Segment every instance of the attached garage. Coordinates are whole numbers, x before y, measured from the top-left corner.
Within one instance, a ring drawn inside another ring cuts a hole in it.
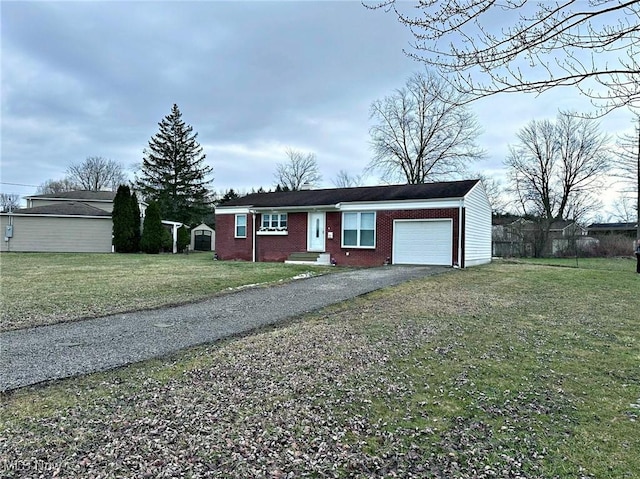
[[[447,219],[445,220],[395,220],[393,227],[393,256],[392,260],[394,264],[406,264],[439,265],[451,266],[453,262],[452,252],[453,238],[453,220]]]

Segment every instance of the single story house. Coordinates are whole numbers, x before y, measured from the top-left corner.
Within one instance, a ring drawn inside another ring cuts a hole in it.
[[[190,249],[194,251],[215,251],[215,230],[203,223],[191,229],[191,238]]]
[[[617,222],[615,223],[593,223],[588,226],[588,236],[595,236],[620,235],[631,237],[629,238],[635,238],[638,234],[638,222]]]
[[[216,208],[216,252],[219,259],[226,260],[266,261],[311,260],[323,264],[366,266],[389,264],[416,264],[466,267],[491,262],[491,207],[480,179],[460,181],[409,185],[399,185],[291,191],[285,192],[255,193],[226,202]]]

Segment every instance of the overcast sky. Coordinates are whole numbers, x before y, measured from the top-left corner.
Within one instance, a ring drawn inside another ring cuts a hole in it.
[[[359,175],[371,160],[369,106],[402,85],[408,76],[424,67],[403,54],[412,37],[390,12],[366,10],[359,2],[149,2],[26,2],[4,1],[0,4],[2,97],[1,138],[1,192],[30,195],[47,179],[62,179],[68,166],[95,155],[121,162],[128,170],[142,161],[143,150],[174,103],[178,104],[185,122],[192,125],[214,171],[213,189],[220,192],[273,186],[275,165],[285,160],[285,147],[316,153],[325,186],[330,187],[340,168]],[[487,152],[487,159],[475,165],[473,169],[503,178],[502,161],[518,130],[530,120],[555,117],[559,108],[586,111],[590,104],[574,90],[564,88],[537,97],[523,94],[487,98],[472,105],[484,130],[479,142]],[[620,109],[602,120],[603,129],[613,134],[631,128],[629,112]]]

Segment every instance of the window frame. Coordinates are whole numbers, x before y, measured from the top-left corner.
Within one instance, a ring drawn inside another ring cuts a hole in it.
[[[350,211],[342,213],[341,234],[341,248],[368,249],[376,249],[377,229],[377,215],[375,211]],[[356,245],[345,244],[345,215],[356,215]],[[369,214],[373,215],[373,245],[362,245],[362,231],[371,231],[370,229],[364,230],[362,228],[362,215],[369,215]]]
[[[247,229],[248,225],[247,218],[247,214],[235,214],[235,225],[234,232],[235,238],[247,238]],[[244,228],[244,235],[239,235],[239,228]],[[241,218],[245,219],[244,220],[244,224],[239,224],[238,220]]]
[[[261,213],[261,220],[260,225],[259,232],[280,232],[287,231],[288,227],[288,214],[285,212],[273,212],[269,213]]]

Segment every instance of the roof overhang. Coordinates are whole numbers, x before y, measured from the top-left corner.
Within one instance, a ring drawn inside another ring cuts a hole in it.
[[[52,214],[36,213],[32,214],[10,213],[0,213],[0,216],[28,217],[36,217],[59,218],[68,218],[103,219],[112,219],[112,215],[102,215],[98,216],[86,215],[70,215]]]

